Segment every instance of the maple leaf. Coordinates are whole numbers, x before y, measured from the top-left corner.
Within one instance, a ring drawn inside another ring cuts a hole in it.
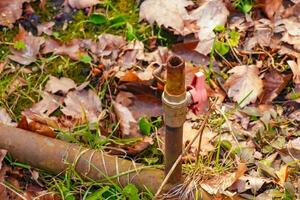
[[[224,86],[228,88],[228,96],[233,98],[234,101],[240,103],[240,106],[243,107],[251,102],[252,103],[254,103],[263,90],[263,82],[259,76],[258,77],[259,72],[258,67],[255,65],[244,65],[240,66],[237,66],[227,72],[232,73],[232,74],[226,82]]]

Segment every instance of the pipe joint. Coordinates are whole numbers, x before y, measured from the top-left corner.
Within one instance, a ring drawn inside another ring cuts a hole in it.
[[[164,110],[165,115],[164,119],[167,126],[174,128],[182,127],[186,119],[188,100],[187,96],[185,91],[183,94],[174,96],[175,95],[169,95],[166,90],[162,95],[163,108]]]

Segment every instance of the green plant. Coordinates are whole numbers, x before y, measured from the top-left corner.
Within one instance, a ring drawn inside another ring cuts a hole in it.
[[[240,34],[236,31],[232,30],[228,30],[223,26],[217,26],[214,30],[217,34],[218,32],[218,36],[216,39],[214,43],[214,50],[216,51],[223,56],[229,52],[231,48],[238,46],[240,38]]]
[[[139,128],[141,132],[145,135],[149,135],[148,136],[153,132],[159,127],[160,127],[162,122],[162,119],[163,118],[159,117],[155,120],[152,121],[152,120],[146,117],[141,117],[139,120]]]
[[[233,2],[232,2],[234,6],[235,7],[241,11],[241,12],[246,13],[250,12],[253,7],[253,0],[233,0]]]

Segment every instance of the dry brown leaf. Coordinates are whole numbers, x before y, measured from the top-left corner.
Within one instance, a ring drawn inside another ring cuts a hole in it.
[[[3,124],[9,126],[16,126],[16,123],[13,123],[13,121],[10,116],[7,112],[6,109],[2,108],[0,108],[0,124]]]
[[[7,153],[7,150],[1,149],[0,150],[0,171],[2,167],[2,162],[5,157]]]
[[[28,2],[31,0],[1,0],[0,3],[0,25],[5,26],[9,26],[21,17],[22,13],[22,6],[24,2]]]
[[[140,117],[154,117],[161,116],[163,112],[162,109],[162,105],[161,100],[150,87],[142,84],[141,85],[134,83],[133,83],[130,87],[128,83],[126,91],[129,91],[124,93],[125,89],[121,89],[124,90],[119,92],[116,98],[116,102],[121,104],[125,106],[129,109],[133,116],[136,121],[138,121]],[[123,102],[130,102],[130,105],[129,105]]]
[[[43,99],[37,103],[33,105],[30,109],[33,112],[44,116],[48,116],[51,114],[62,105],[63,101],[63,97],[56,95],[50,94],[46,92],[45,91],[42,95]]]
[[[237,180],[233,186],[234,189],[238,191],[236,192],[242,193],[250,189],[251,189],[252,193],[255,194],[256,194],[259,189],[263,186],[263,184],[271,182],[271,181],[265,178],[257,177],[253,175],[243,175]]]
[[[177,33],[182,34],[190,33],[191,32],[185,29],[187,29],[186,25],[188,20],[190,20],[190,17],[186,9],[187,6],[193,5],[193,2],[188,0],[146,0],[141,4],[140,9],[140,19],[143,20],[143,19],[147,20],[150,24],[154,24],[155,21],[159,26],[163,26],[167,28],[170,28],[176,31]]]
[[[292,60],[288,60],[287,62],[293,73],[293,80],[295,84],[295,92],[298,93],[300,92],[300,56],[297,61],[298,62],[296,62]]]
[[[202,155],[206,155],[210,152],[215,150],[215,148],[213,144],[211,143],[213,139],[217,134],[216,132],[213,132],[208,129],[204,129],[203,131],[201,145],[200,150],[200,154]],[[187,121],[186,121],[183,126],[183,144],[184,146],[188,145],[197,134],[198,134],[199,130],[193,127],[197,124]],[[196,156],[196,154],[198,147],[198,142],[194,142],[191,147],[189,152],[191,155],[192,156]]]
[[[122,105],[122,104],[115,102],[113,102],[113,104],[114,110],[116,114],[120,124],[120,128],[122,132],[122,136],[125,138],[132,137],[137,137],[141,136],[141,135],[138,130],[138,127],[137,122],[133,116],[131,112],[127,107]]]
[[[75,82],[72,79],[64,77],[59,78],[52,76],[50,76],[50,78],[47,82],[45,86],[45,91],[49,92],[53,94],[58,92],[62,92],[60,93],[65,94],[72,89],[74,89],[76,86]]]
[[[12,94],[14,92],[18,89],[22,87],[27,85],[27,81],[23,78],[19,76],[15,78],[9,86],[6,92],[7,92],[8,95]]]
[[[291,75],[287,75],[281,74],[274,70],[271,70],[264,75],[263,83],[264,87],[263,91],[260,97],[260,103],[271,103],[273,99],[277,97],[280,93],[286,86],[289,82],[291,78]]]
[[[285,182],[286,182],[287,179],[289,174],[288,171],[288,165],[283,165],[280,169],[280,170],[275,172],[278,177],[278,181],[277,183],[281,185],[283,187]]]
[[[40,34],[45,33],[47,35],[52,35],[52,29],[55,24],[55,22],[44,22],[46,23],[38,24],[37,29],[38,31],[38,35],[42,35]]]
[[[116,75],[116,77],[117,77],[121,80],[119,81],[128,82],[141,82],[141,81],[138,76],[136,72],[132,70],[127,70],[126,72],[122,72],[118,71]]]
[[[202,188],[206,191],[211,194],[225,194],[229,196],[233,196],[231,195],[235,194],[228,191],[226,190],[231,186],[241,177],[242,177],[247,170],[247,167],[245,163],[239,163],[237,170],[233,173],[230,173],[222,175],[218,175],[206,181],[204,181],[200,184]]]
[[[248,104],[250,103],[254,103],[263,90],[263,82],[258,75],[259,75],[259,71],[257,65],[243,65],[241,66],[237,66],[227,72],[232,73],[232,74],[226,82],[224,86],[228,88],[228,96],[233,98],[234,101],[239,103],[241,107],[243,107]]]
[[[271,41],[273,34],[273,24],[270,20],[263,18],[256,21],[254,21],[254,29],[253,36],[251,37],[246,37],[244,48],[245,50],[249,50],[253,49],[256,45],[258,45],[262,47],[268,47],[271,45]]]
[[[199,28],[199,31],[195,31],[196,36],[199,40],[199,42],[195,50],[200,53],[204,55],[206,55],[211,52],[211,48],[212,48],[215,36],[214,31],[213,33],[214,28],[218,25],[223,25],[227,22],[227,18],[229,14],[229,12],[226,7],[222,0],[210,0],[209,1],[205,1],[200,7],[196,9],[191,12],[191,18],[197,20],[197,24]]]
[[[97,122],[102,109],[100,100],[99,98],[95,92],[89,89],[90,90],[74,91],[69,92],[64,100],[65,105],[61,110],[64,114],[68,116],[72,116],[73,118],[82,119],[83,121],[92,122]]]
[[[68,3],[72,8],[81,9],[94,6],[95,5],[100,3],[100,0],[67,0]]]
[[[178,43],[172,46],[172,52],[177,55],[181,57],[186,61],[190,61],[192,63],[196,65],[201,65],[199,66],[207,65],[209,62],[209,58],[206,56],[196,51],[195,49],[197,46],[199,42],[200,41],[192,41],[190,42]]]
[[[137,60],[144,60],[145,57],[144,52],[144,45],[141,41],[135,40],[132,41],[122,48],[122,52],[118,59],[119,64],[121,65],[123,69],[127,69],[132,67],[135,63],[136,65]]]
[[[31,34],[26,32],[25,29],[20,26],[19,27],[19,31],[18,35],[13,39],[16,41],[23,41],[25,45],[25,47],[26,48],[17,50],[19,49],[12,48],[10,49],[12,54],[8,56],[10,59],[14,61],[24,65],[28,65],[35,61],[40,50],[41,46],[45,41],[44,38],[40,37],[36,37]]]
[[[83,45],[81,40],[79,39],[74,39],[70,41],[63,44],[57,40],[49,39],[47,40],[46,40],[43,48],[41,52],[42,54],[53,53],[57,55],[65,55],[70,57],[71,59],[76,60],[80,60],[82,56],[87,55],[87,54],[81,46]]]
[[[278,10],[282,4],[282,0],[260,0],[259,3],[263,5],[263,9],[269,19],[273,18],[274,15]]]

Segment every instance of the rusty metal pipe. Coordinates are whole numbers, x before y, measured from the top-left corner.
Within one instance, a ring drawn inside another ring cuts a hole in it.
[[[113,156],[108,155],[98,150],[92,150],[73,144],[39,135],[29,131],[0,125],[0,149],[6,149],[12,156],[15,160],[22,162],[27,163],[34,167],[42,169],[57,174],[63,172],[72,164],[75,168],[76,171],[84,177],[92,179],[96,181],[107,181],[107,177],[111,178],[114,182],[124,186],[129,183],[133,183],[141,190],[149,189],[151,191],[155,192],[163,181],[164,175],[162,170],[146,167],[140,164]]]
[[[182,152],[183,128],[183,124],[186,118],[187,106],[187,98],[185,84],[185,66],[184,62],[180,57],[176,56],[170,56],[167,62],[167,77],[165,89],[162,98],[163,105],[164,111],[164,119],[166,127],[165,138],[165,175],[167,175],[170,170],[175,162]],[[182,183],[182,163],[180,162],[172,173],[167,183],[173,185]]]

